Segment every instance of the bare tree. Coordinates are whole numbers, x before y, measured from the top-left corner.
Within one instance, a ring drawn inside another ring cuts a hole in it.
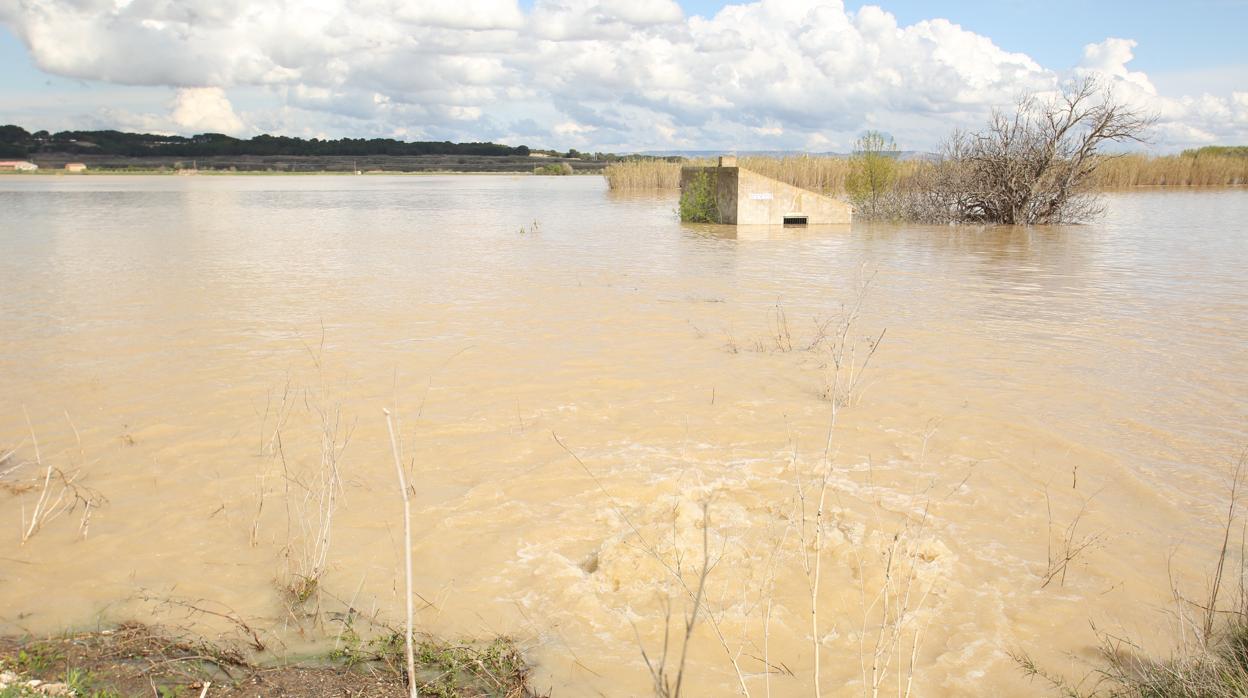
[[[1012,114],[995,109],[986,128],[976,132],[957,132],[945,143],[941,160],[910,185],[900,214],[904,217],[935,222],[972,222],[1013,224],[1077,223],[1096,215],[1100,211],[1090,176],[1109,156],[1101,148],[1110,143],[1143,142],[1155,118],[1125,104],[1093,78],[1085,78],[1048,100],[1031,95],[1019,99]]]

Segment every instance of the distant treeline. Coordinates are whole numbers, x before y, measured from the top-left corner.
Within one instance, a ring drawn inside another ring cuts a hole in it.
[[[1233,157],[1248,158],[1248,146],[1206,146],[1196,149],[1183,150],[1182,156],[1187,157]]]
[[[156,156],[181,157],[240,156],[370,156],[381,155],[404,156],[439,155],[510,156],[528,156],[531,150],[525,145],[514,147],[493,143],[407,142],[390,139],[304,139],[296,137],[261,135],[248,139],[238,139],[223,134],[207,133],[189,137],[121,132],[113,130],[94,131],[30,132],[16,125],[0,125],[0,157],[13,158],[33,157],[43,153],[60,153],[114,155],[133,157]]]

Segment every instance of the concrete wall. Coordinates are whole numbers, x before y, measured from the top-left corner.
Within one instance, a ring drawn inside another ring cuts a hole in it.
[[[717,178],[717,204],[720,214],[720,223],[727,224],[736,224],[738,220],[738,209],[737,204],[738,198],[739,176],[738,168],[734,167],[705,168],[714,171]]]
[[[781,182],[741,168],[739,175],[736,223],[743,225],[783,225],[785,216],[806,216],[808,225],[843,225],[851,223],[852,207],[847,203]]]
[[[806,216],[808,225],[848,225],[852,218],[852,207],[848,204],[820,194],[784,183],[736,166],[684,167],[681,173],[681,188],[683,192],[700,173],[705,173],[714,182],[720,223],[739,225],[783,225],[785,216]],[[725,159],[726,163],[736,161]]]

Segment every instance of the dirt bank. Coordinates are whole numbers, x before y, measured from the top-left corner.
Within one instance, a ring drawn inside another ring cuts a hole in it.
[[[317,658],[259,660],[247,655],[242,649],[185,635],[170,629],[132,623],[96,631],[71,633],[49,638],[0,637],[0,674],[7,674],[8,688],[0,687],[0,696],[66,695],[111,698],[138,696],[291,697],[406,696],[406,687],[402,667],[402,641],[389,636],[367,642],[353,637],[340,638],[337,648]],[[537,695],[528,684],[529,669],[511,641],[501,638],[487,644],[450,644],[426,638],[417,646],[417,667],[421,695],[519,698]]]

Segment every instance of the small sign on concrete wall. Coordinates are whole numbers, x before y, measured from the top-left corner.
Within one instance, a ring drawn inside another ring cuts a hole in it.
[[[750,193],[750,199],[755,200],[773,200],[773,194],[769,192],[763,192],[761,193]]]

